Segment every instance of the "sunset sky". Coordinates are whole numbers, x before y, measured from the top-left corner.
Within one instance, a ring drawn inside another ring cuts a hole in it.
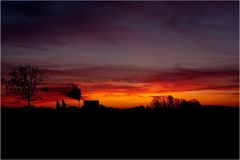
[[[44,87],[49,87],[49,92],[41,93],[43,99],[33,102],[33,105],[54,107],[56,99],[62,100],[64,98],[68,104],[77,105],[77,101],[69,99],[60,94],[60,90],[70,82],[74,82],[82,89],[83,99],[99,99],[101,104],[114,107],[130,107],[149,104],[153,96],[172,94],[175,98],[198,99],[202,105],[219,105],[238,106],[239,102],[239,36],[239,6],[238,2],[158,2],[47,2],[1,2],[1,74],[4,79],[14,66],[24,64],[31,64],[39,66],[49,77],[45,82]],[[27,103],[18,98],[7,95],[2,85],[1,100],[3,106],[22,106]]]

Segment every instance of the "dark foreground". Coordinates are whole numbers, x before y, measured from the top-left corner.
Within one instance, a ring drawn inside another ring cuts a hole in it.
[[[211,107],[194,110],[155,111],[137,110],[109,111],[80,112],[80,111],[59,112],[48,110],[38,110],[26,112],[2,108],[2,127],[1,136],[2,158],[73,158],[218,158],[234,158],[238,159],[239,153],[239,128],[238,108],[230,108]]]

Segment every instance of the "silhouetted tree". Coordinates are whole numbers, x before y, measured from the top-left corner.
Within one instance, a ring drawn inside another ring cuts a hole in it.
[[[195,99],[192,99],[188,101],[190,107],[195,108],[195,109],[201,107],[201,105],[199,101]]]
[[[180,102],[178,108],[184,109],[185,108],[188,106],[188,102],[184,99],[180,99]]]
[[[160,104],[160,106],[158,107],[162,108],[166,108],[167,107],[167,103],[165,99],[167,98],[164,96],[159,96]]]
[[[174,97],[170,95],[169,94],[166,98],[166,104],[167,108],[173,108],[174,106]]]
[[[164,96],[154,96],[150,104],[150,107],[153,108],[165,108],[166,107],[166,103],[165,98]]]
[[[65,92],[65,96],[72,98],[77,100],[78,102],[79,108],[80,106],[80,101],[82,94],[80,89],[77,85],[73,84],[69,85],[71,86],[68,86],[67,90]]]
[[[22,97],[22,98],[27,100],[28,103],[27,104],[28,108],[30,108],[30,102],[36,98],[36,96],[37,86],[41,84],[45,78],[47,78],[43,73],[37,66],[26,65],[24,66],[19,66],[14,68],[12,72],[9,73],[10,79],[4,81],[5,87],[6,85],[7,93],[9,94]]]
[[[174,98],[174,108],[178,108],[180,104],[180,99],[176,98]]]
[[[179,99],[172,97],[174,96],[169,95],[167,96],[154,96],[150,104],[150,107],[153,108],[164,108],[162,109],[169,108],[175,108],[188,109],[192,109],[196,108],[194,109],[201,107],[201,104],[196,99],[192,99],[188,101],[187,101],[184,99]]]
[[[153,108],[160,108],[161,104],[160,102],[160,98],[158,96],[154,96],[150,104],[150,107]]]

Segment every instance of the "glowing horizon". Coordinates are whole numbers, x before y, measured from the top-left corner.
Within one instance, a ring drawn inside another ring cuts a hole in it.
[[[161,95],[172,95],[177,98],[190,99],[198,99],[202,105],[216,105],[239,106],[239,14],[238,2],[166,2],[162,1],[156,2],[46,2],[6,2],[1,2],[2,11],[2,22],[1,75],[4,79],[14,66],[30,64],[39,66],[49,78],[43,86],[49,88],[49,93],[43,92],[43,99],[31,103],[36,106],[47,106],[54,107],[57,99],[65,99],[68,104],[77,106],[77,102],[62,96],[59,90],[67,84],[72,82],[80,86],[84,99],[99,99],[101,104],[112,107],[132,107],[140,105],[147,105],[151,102],[152,96]],[[23,101],[7,95],[2,85],[1,94],[1,106],[13,107],[27,104]]]
[[[132,93],[128,92],[114,92],[112,93],[109,91],[88,92],[82,89],[82,97],[80,101],[82,106],[84,100],[99,100],[100,104],[104,105],[108,107],[121,108],[127,108],[134,107],[142,105],[145,106],[150,105],[151,99],[152,101],[153,96],[171,95],[175,98],[185,99],[188,100],[192,99],[196,99],[203,105],[231,106],[235,107],[238,106],[239,102],[238,96],[238,92],[233,90],[225,90],[227,91],[219,90],[211,90],[189,91],[167,92],[160,93],[158,92],[151,92],[147,93],[141,92],[136,92]],[[55,90],[51,91],[51,86],[49,92],[41,92],[41,99],[31,102],[36,107],[46,107],[55,108],[56,104],[56,100],[64,100],[69,105],[78,107],[78,103],[77,100],[64,96],[60,91]],[[14,97],[10,95],[2,95],[2,103],[6,107],[17,107],[26,106],[27,102],[25,100]],[[64,87],[62,84],[58,87]],[[18,104],[18,106],[15,105]]]

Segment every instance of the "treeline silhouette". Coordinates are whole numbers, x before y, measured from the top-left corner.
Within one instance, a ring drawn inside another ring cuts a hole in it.
[[[195,109],[201,107],[201,105],[199,101],[195,99],[192,99],[188,101],[184,99],[181,99],[175,98],[171,95],[167,95],[169,96],[154,96],[152,101],[150,105],[150,108],[160,108],[165,109],[169,108],[173,109],[176,108],[191,109]]]
[[[90,101],[97,102],[97,104],[84,104],[81,107],[80,104],[77,108],[77,106],[67,105],[65,101],[63,99],[60,104],[59,100],[56,100],[56,111],[60,112],[75,111],[119,111],[117,112],[126,111],[157,111],[178,110],[199,110],[201,106],[200,102],[196,99],[192,99],[188,101],[184,99],[179,99],[174,97],[170,95],[166,96],[154,96],[150,104],[145,106],[141,105],[133,107],[125,108],[118,108],[108,107],[102,104],[98,104],[100,102],[97,100],[87,100]],[[50,108],[38,107],[36,108],[33,106],[30,108],[26,106],[18,110],[27,111],[36,111],[45,110],[45,111],[49,110],[53,110],[55,109],[48,107]],[[72,97],[76,96],[71,88],[68,92],[65,92],[66,96],[68,93]],[[74,89],[78,90],[78,86],[77,88],[73,83]],[[79,101],[80,101],[80,98],[75,98]],[[79,91],[77,91],[77,95],[79,95]]]

